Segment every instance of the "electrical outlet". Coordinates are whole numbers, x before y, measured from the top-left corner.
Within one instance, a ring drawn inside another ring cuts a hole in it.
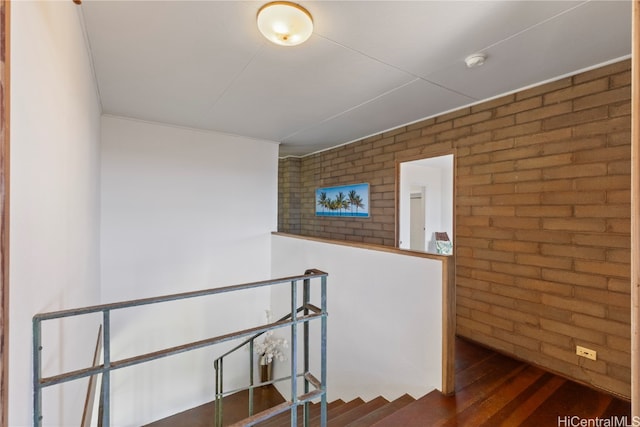
[[[576,354],[579,356],[587,358],[591,360],[597,360],[597,352],[594,350],[579,346],[576,346]]]

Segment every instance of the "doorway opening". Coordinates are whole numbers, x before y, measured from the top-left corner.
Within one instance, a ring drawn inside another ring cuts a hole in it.
[[[425,187],[412,187],[410,190],[410,213],[409,220],[410,224],[409,249],[423,251],[426,249],[425,242],[426,222],[425,213]]]
[[[436,233],[447,233],[448,238],[453,242],[454,206],[454,154],[445,155],[399,163],[398,220],[398,248],[436,253]]]

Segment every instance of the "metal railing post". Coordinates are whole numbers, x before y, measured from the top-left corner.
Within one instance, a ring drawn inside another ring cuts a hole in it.
[[[103,411],[102,416],[102,427],[110,427],[110,370],[111,366],[110,343],[110,310],[104,310],[103,313],[103,355],[104,369],[102,377],[102,390],[101,394]]]
[[[219,360],[218,381],[219,386],[218,393],[216,396],[216,406],[215,411],[216,427],[222,427],[223,423],[223,378],[223,360]]]
[[[219,409],[220,389],[220,375],[219,371],[220,367],[219,366],[220,360],[216,359],[214,362],[215,384],[215,395],[214,406],[215,410],[214,415],[214,423],[215,427],[220,427],[218,420]]]
[[[249,372],[250,379],[249,383],[250,385],[249,392],[249,416],[253,415],[254,411],[254,340],[250,340],[249,350],[250,354],[249,359],[249,365],[250,363]]]
[[[41,323],[39,319],[33,319],[33,349],[34,353],[33,366],[33,387],[34,385],[33,418],[34,426],[42,426],[42,388],[40,385],[40,380],[42,376],[42,362]]]
[[[292,323],[291,328],[291,387],[291,401],[293,404],[291,411],[291,427],[297,427],[297,405],[298,399],[297,394],[297,373],[298,369],[297,350],[298,343],[297,342],[297,281],[291,281],[291,319]]]
[[[310,384],[305,374],[310,373],[309,351],[309,321],[304,322],[303,329],[304,373],[305,373],[304,380],[304,392],[305,394],[309,392]],[[304,279],[303,284],[303,312],[304,316],[309,316],[309,311],[308,305],[310,302],[310,279]],[[303,427],[309,427],[309,417],[310,403],[306,401],[303,408]]]
[[[322,391],[321,402],[321,427],[325,427],[327,424],[327,350],[327,283],[326,276],[321,277],[321,311],[322,315],[321,320],[321,387]]]

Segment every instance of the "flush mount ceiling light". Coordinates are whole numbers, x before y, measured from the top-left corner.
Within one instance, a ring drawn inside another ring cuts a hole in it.
[[[285,1],[274,1],[266,4],[259,9],[257,16],[257,24],[260,31],[267,39],[274,43],[285,46],[294,46],[302,43],[310,37],[313,31],[313,21],[309,12],[301,6],[297,4]]]
[[[473,54],[464,59],[466,60],[465,61],[467,68],[472,68],[482,66],[485,62],[487,55],[483,53],[476,53],[478,54]]]

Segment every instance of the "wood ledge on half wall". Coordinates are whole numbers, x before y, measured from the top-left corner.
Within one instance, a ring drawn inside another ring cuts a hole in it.
[[[446,262],[454,256],[452,255],[444,255],[426,252],[416,251],[381,245],[350,241],[330,239],[281,232],[272,232],[272,235],[287,237],[332,244],[354,247],[364,249],[386,252],[393,253],[401,255],[412,256],[437,260]]]

